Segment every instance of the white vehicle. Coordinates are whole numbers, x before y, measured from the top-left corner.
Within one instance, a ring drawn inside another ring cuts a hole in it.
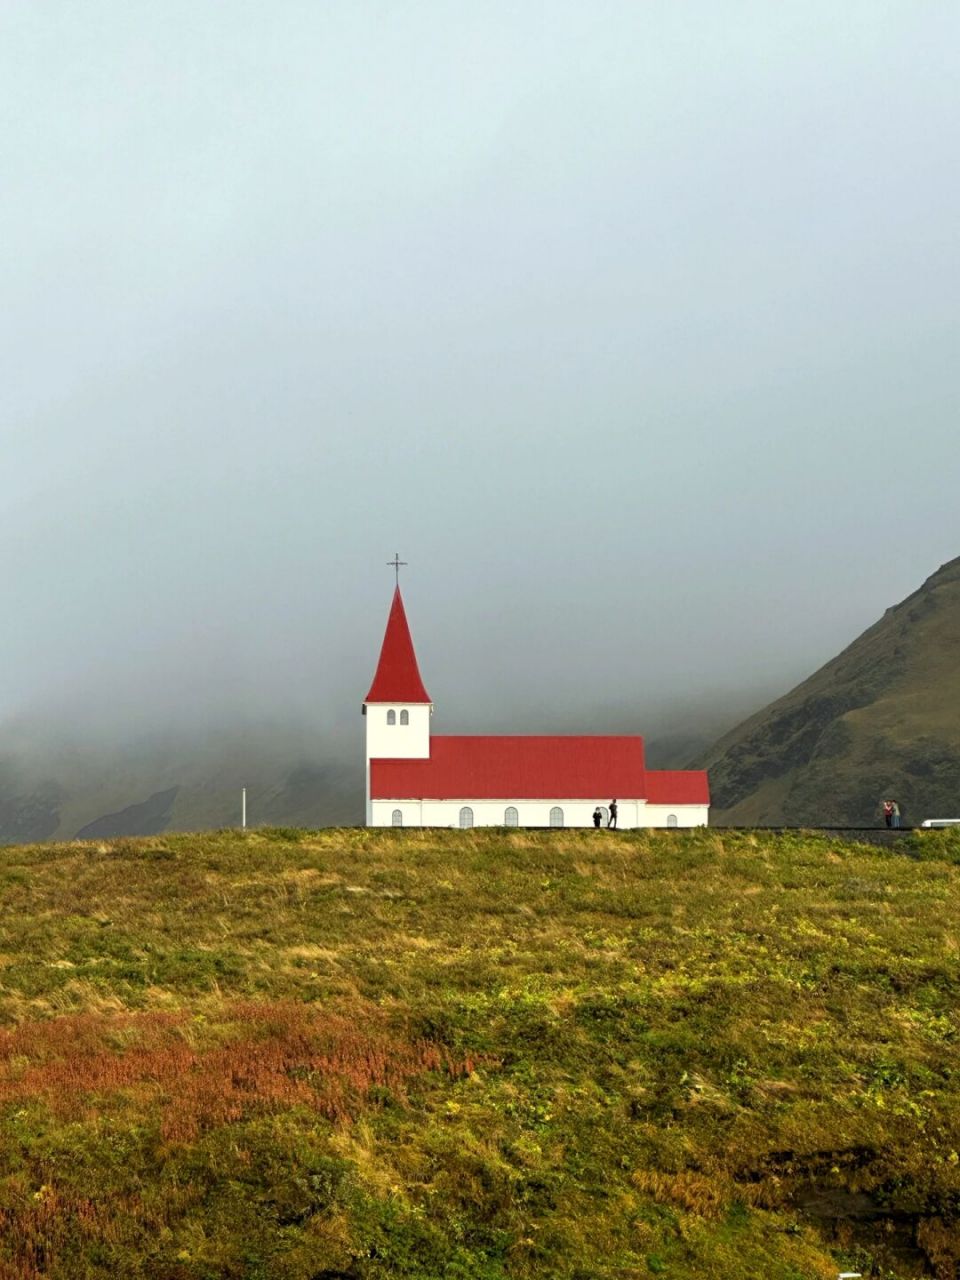
[[[960,818],[954,818],[952,819],[930,819],[924,820],[921,824],[921,828],[941,828],[955,826],[960,826]]]

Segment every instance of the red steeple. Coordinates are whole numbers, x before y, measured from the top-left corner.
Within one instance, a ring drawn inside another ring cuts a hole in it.
[[[377,669],[365,702],[430,703],[431,699],[422,682],[400,592],[397,585],[392,602]]]

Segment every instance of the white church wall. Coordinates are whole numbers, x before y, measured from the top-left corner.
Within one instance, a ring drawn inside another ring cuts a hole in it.
[[[644,826],[659,827],[689,827],[704,826],[708,824],[709,805],[647,805]],[[676,821],[670,821],[671,817],[675,817]]]
[[[549,827],[551,808],[560,807],[563,811],[563,827],[588,828],[593,826],[593,811],[597,804],[608,804],[609,797],[603,801],[563,800],[522,800],[472,801],[468,799],[452,801],[420,800],[372,800],[369,821],[373,826],[392,826],[394,810],[401,811],[401,826],[459,827],[461,808],[472,808],[474,827],[506,825],[505,809],[515,807],[518,815],[517,825],[523,827]],[[618,828],[623,829],[673,826],[691,827],[708,824],[708,806],[702,805],[648,806],[643,800],[618,800]],[[676,817],[676,824],[667,820],[672,816]]]
[[[372,703],[366,704],[366,759],[424,759],[430,756],[430,727],[431,705],[422,703]],[[405,725],[402,720],[405,713],[409,721]],[[390,712],[395,722],[390,723]]]

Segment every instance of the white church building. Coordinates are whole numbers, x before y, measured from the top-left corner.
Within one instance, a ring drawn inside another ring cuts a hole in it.
[[[398,584],[394,594],[376,672],[362,708],[366,721],[366,822],[367,826],[456,827],[491,826],[592,827],[594,810],[600,805],[606,826],[609,802],[617,800],[619,828],[699,826],[708,822],[709,796],[707,772],[650,770],[645,765],[643,739],[639,736],[438,736],[431,733],[432,703],[421,677]]]

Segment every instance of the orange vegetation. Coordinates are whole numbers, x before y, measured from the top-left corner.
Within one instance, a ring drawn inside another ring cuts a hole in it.
[[[351,1117],[375,1087],[403,1100],[406,1083],[424,1072],[443,1070],[454,1077],[471,1073],[470,1061],[455,1061],[442,1048],[422,1040],[404,1040],[367,1012],[361,1024],[320,1007],[290,1001],[276,1003],[238,1003],[228,1006],[217,1029],[200,1024],[184,1013],[87,1014],[68,1016],[0,1031],[0,1101],[42,1099],[59,1117],[88,1116],[110,1095],[135,1095],[138,1103],[159,1107],[161,1136],[169,1142],[190,1142],[204,1129],[239,1119],[250,1112],[304,1106],[333,1121]],[[219,1042],[202,1044],[219,1030]]]

